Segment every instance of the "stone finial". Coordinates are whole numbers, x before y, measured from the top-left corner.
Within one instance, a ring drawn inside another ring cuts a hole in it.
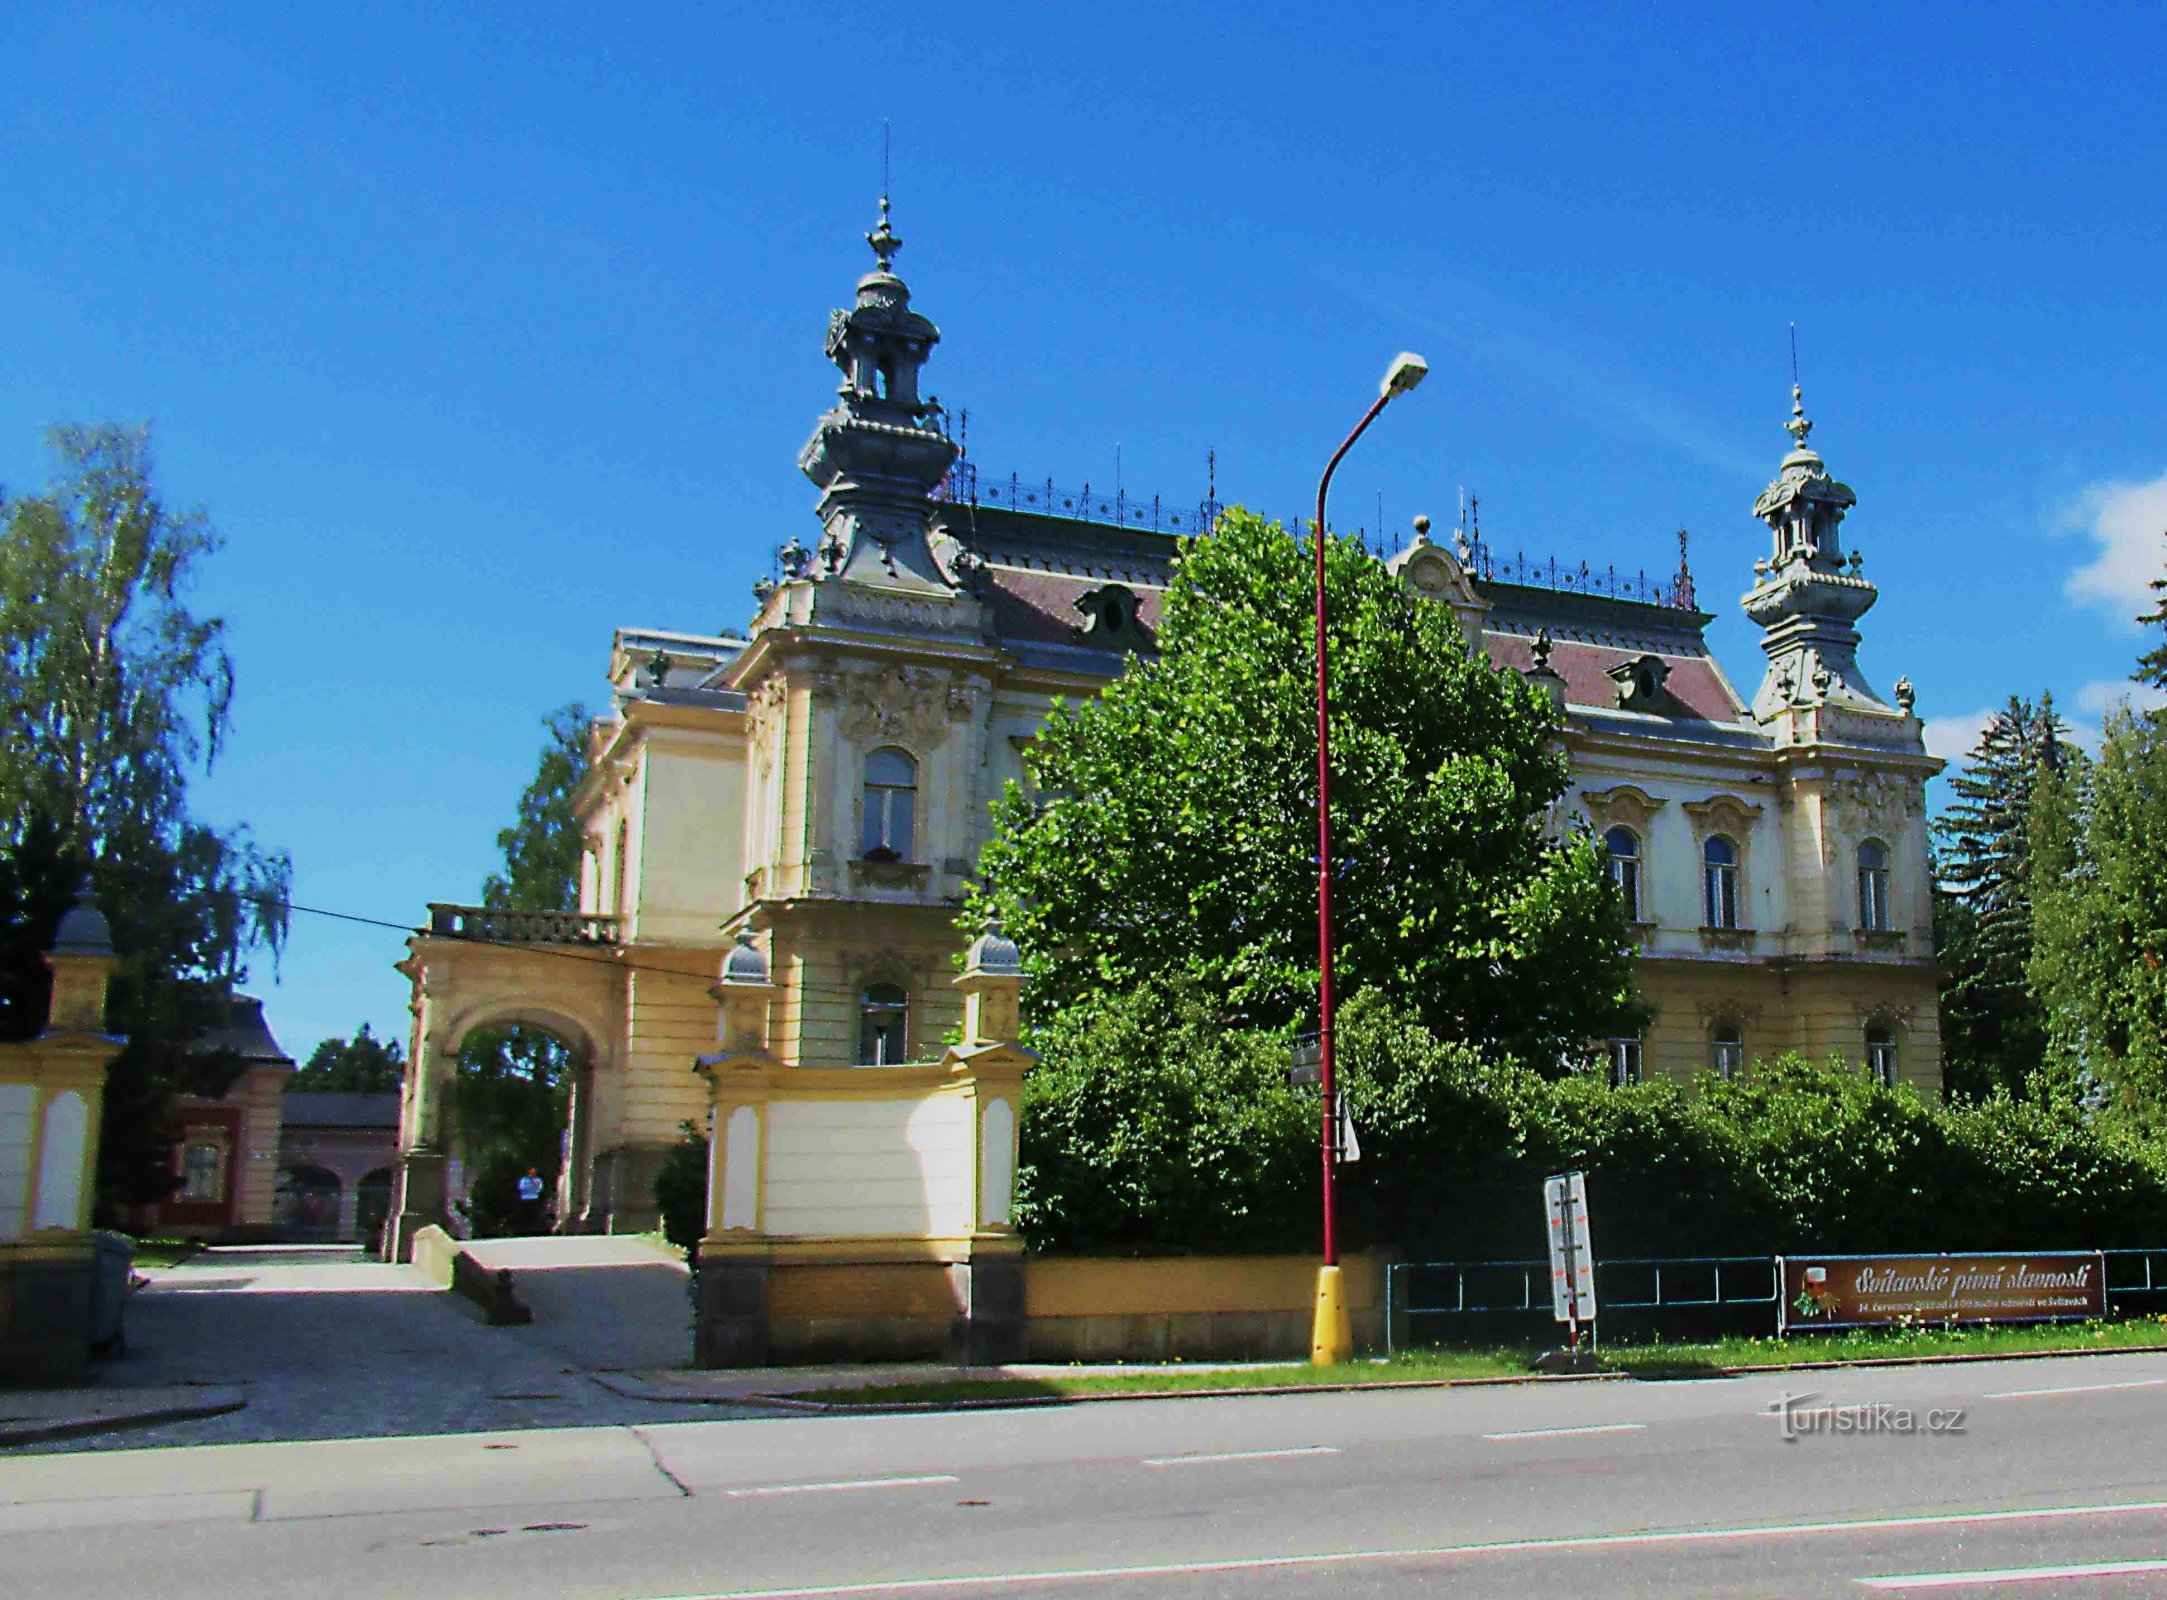
[[[1413,520],[1414,543],[1418,546],[1426,546],[1431,543],[1430,530],[1432,525],[1431,520],[1427,515],[1418,515]]]
[[[1908,715],[1913,713],[1915,702],[1915,689],[1907,675],[1899,677],[1894,687],[1894,698],[1899,710]]]
[[[1793,405],[1790,418],[1784,427],[1793,437],[1797,449],[1802,451],[1807,448],[1807,440],[1814,425],[1807,417],[1802,402],[1802,389],[1795,380],[1792,390]]]
[[[86,886],[60,923],[52,949],[44,959],[53,977],[47,1032],[102,1034],[110,981],[119,960],[112,947],[109,923]]]
[[[879,272],[886,273],[891,271],[893,258],[902,248],[903,240],[893,232],[890,222],[890,198],[884,194],[879,201],[880,215],[877,228],[865,235],[868,245],[873,249]]]
[[[768,1047],[770,1008],[776,986],[772,982],[769,964],[748,930],[741,929],[723,962],[718,980],[708,991],[720,1004],[717,1039],[723,1049],[720,1054],[764,1054]]]
[[[1019,947],[1005,933],[997,916],[988,916],[982,932],[967,951],[964,973],[954,983],[965,996],[963,1038],[966,1047],[1015,1042],[1020,1032],[1020,996],[1023,968]]]

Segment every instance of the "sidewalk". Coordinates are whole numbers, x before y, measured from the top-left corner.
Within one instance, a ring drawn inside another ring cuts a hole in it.
[[[240,1387],[220,1385],[172,1384],[153,1386],[91,1385],[60,1389],[0,1390],[0,1448],[53,1441],[219,1416],[242,1409],[247,1399]]]

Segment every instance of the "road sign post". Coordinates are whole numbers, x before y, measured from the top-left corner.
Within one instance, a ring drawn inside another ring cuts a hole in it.
[[[1576,1172],[1549,1177],[1543,1187],[1548,1236],[1554,1317],[1567,1324],[1571,1352],[1578,1354],[1581,1323],[1590,1324],[1591,1334],[1597,1313],[1594,1278],[1594,1262],[1583,1173]]]

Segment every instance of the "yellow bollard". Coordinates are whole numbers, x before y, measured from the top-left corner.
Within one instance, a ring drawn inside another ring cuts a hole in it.
[[[1339,1266],[1321,1266],[1318,1271],[1312,1337],[1311,1363],[1320,1367],[1348,1362],[1352,1355],[1353,1346],[1350,1319],[1343,1293]]]

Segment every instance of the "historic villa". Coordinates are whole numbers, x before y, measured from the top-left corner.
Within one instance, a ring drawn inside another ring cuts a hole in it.
[[[824,531],[812,550],[790,539],[744,639],[623,628],[610,656],[615,711],[594,727],[594,770],[579,799],[587,841],[579,915],[529,915],[440,905],[411,950],[415,1027],[402,1125],[397,1240],[442,1213],[445,1079],[467,1029],[521,1020],[553,1029],[578,1057],[560,1214],[592,1230],[652,1226],[654,1166],[687,1117],[714,1129],[713,1213],[703,1260],[749,1264],[709,1293],[760,1298],[769,1264],[929,1264],[990,1297],[1017,1245],[1006,1226],[1016,1078],[1013,947],[983,939],[958,983],[955,907],[986,834],[989,802],[1011,778],[1054,697],[1088,694],[1152,646],[1159,594],[1182,543],[1213,517],[978,475],[919,386],[938,334],[896,274],[884,205],[871,271],[826,330],[840,392],[800,454]],[[1767,665],[1749,702],[1711,656],[1688,574],[1658,588],[1498,562],[1478,536],[1417,540],[1389,562],[1401,579],[1454,611],[1496,668],[1534,676],[1564,705],[1578,808],[1608,845],[1641,942],[1643,989],[1660,1011],[1645,1037],[1609,1041],[1614,1074],[1729,1072],[1782,1049],[1835,1053],[1931,1094],[1941,1081],[1922,787],[1934,770],[1904,681],[1886,701],[1860,669],[1858,622],[1877,597],[1841,530],[1854,493],[1826,472],[1794,389],[1792,447],[1753,509],[1772,535],[1742,603],[1762,632]],[[816,1323],[837,1284],[800,1274],[792,1315]]]

